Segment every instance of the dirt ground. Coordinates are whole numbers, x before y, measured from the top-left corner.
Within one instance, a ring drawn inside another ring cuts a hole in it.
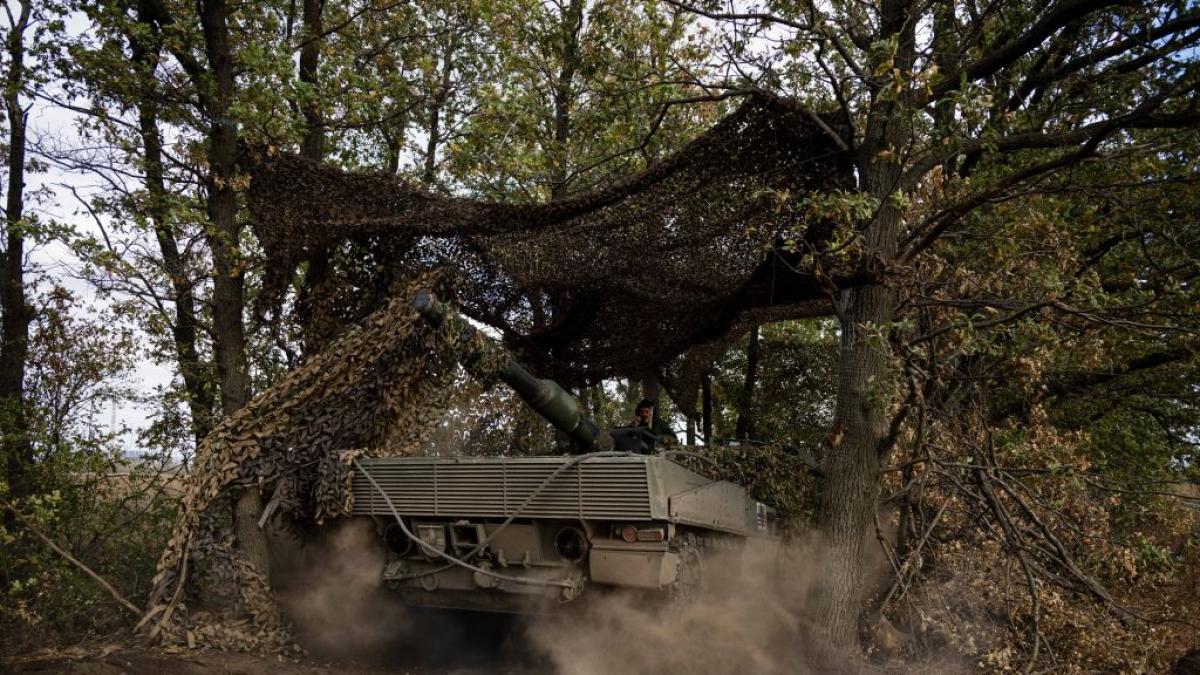
[[[111,652],[104,648],[90,654],[84,649],[44,653],[16,659],[5,664],[7,673],[26,675],[59,673],[70,675],[148,675],[152,673],[172,673],[178,675],[190,675],[280,673],[286,675],[320,675],[336,673],[340,675],[363,675],[386,672],[399,673],[420,672],[406,669],[390,670],[350,667],[344,664],[320,663],[306,660],[298,661],[241,654],[199,651],[177,653],[141,648],[113,648]]]
[[[144,645],[128,634],[95,639],[83,644],[4,658],[2,651],[4,637],[0,634],[0,674],[27,675],[62,674],[71,675],[156,675],[163,672],[175,675],[233,675],[267,673],[287,675],[510,675],[534,675],[554,670],[529,643],[524,624],[517,618],[501,615],[484,615],[431,611],[420,614],[421,620],[415,629],[390,631],[386,636],[366,641],[353,639],[353,632],[346,632],[331,640],[332,630],[319,635],[298,633],[298,641],[307,651],[297,657],[241,653],[179,647],[156,647]]]
[[[517,666],[510,658],[501,656],[485,664],[412,663],[402,659],[389,663],[358,663],[346,660],[329,661],[313,657],[294,659],[202,650],[167,650],[106,645],[92,648],[75,648],[70,650],[35,654],[0,663],[0,673],[16,675],[154,675],[165,673],[176,675],[256,675],[262,673],[276,673],[282,675],[480,675],[486,673],[498,673],[506,675],[528,675],[538,671],[526,665]]]

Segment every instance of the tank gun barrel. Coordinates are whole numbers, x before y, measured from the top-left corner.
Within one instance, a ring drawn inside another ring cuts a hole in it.
[[[421,291],[416,295],[412,306],[431,326],[440,327],[450,322],[450,328],[462,338],[475,343],[478,348],[464,351],[460,356],[460,363],[474,375],[484,374],[493,375],[509,386],[537,413],[568,436],[582,451],[609,450],[613,446],[612,436],[597,427],[593,421],[580,413],[578,402],[555,381],[534,377],[508,351],[457,316],[430,291]],[[485,368],[479,365],[484,361],[490,362]]]

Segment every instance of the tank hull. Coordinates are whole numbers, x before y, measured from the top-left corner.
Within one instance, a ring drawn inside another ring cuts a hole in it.
[[[382,578],[411,605],[519,613],[555,612],[587,595],[621,589],[668,597],[695,583],[705,558],[741,552],[747,541],[777,542],[773,510],[749,498],[740,486],[706,478],[660,456],[626,455],[589,458],[551,457],[394,458],[363,460],[352,477],[352,514],[373,518],[392,549]],[[420,543],[398,537],[394,523],[398,515]],[[471,568],[450,564],[434,550],[468,561]]]

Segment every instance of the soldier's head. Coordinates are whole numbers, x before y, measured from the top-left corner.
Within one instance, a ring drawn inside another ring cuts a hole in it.
[[[643,424],[648,426],[652,423],[655,405],[654,401],[647,399],[640,401],[635,409],[635,419],[639,424]]]

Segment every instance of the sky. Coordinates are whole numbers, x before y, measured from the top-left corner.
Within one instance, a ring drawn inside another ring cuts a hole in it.
[[[83,236],[100,235],[99,228],[81,206],[71,188],[84,199],[102,189],[94,177],[64,171],[50,163],[47,171],[26,173],[26,194],[38,197],[27,201],[26,212],[43,220],[67,224]],[[59,240],[36,246],[27,245],[27,265],[44,271],[54,283],[69,289],[92,316],[105,321],[116,320],[109,301],[100,297],[93,286],[81,276],[82,263],[66,245]],[[78,146],[83,142],[77,131],[78,114],[39,99],[28,101],[31,106],[28,125],[29,158],[40,161],[36,148],[43,145]],[[137,452],[137,431],[147,426],[148,407],[130,402],[95,411],[95,422],[105,431],[127,429],[120,437],[126,452]],[[172,369],[154,361],[146,344],[141,344],[142,352],[126,381],[140,394],[147,397],[159,386],[169,383],[173,375]],[[77,15],[67,21],[67,32],[77,35],[88,28],[87,22]],[[51,87],[52,95],[61,94]]]

